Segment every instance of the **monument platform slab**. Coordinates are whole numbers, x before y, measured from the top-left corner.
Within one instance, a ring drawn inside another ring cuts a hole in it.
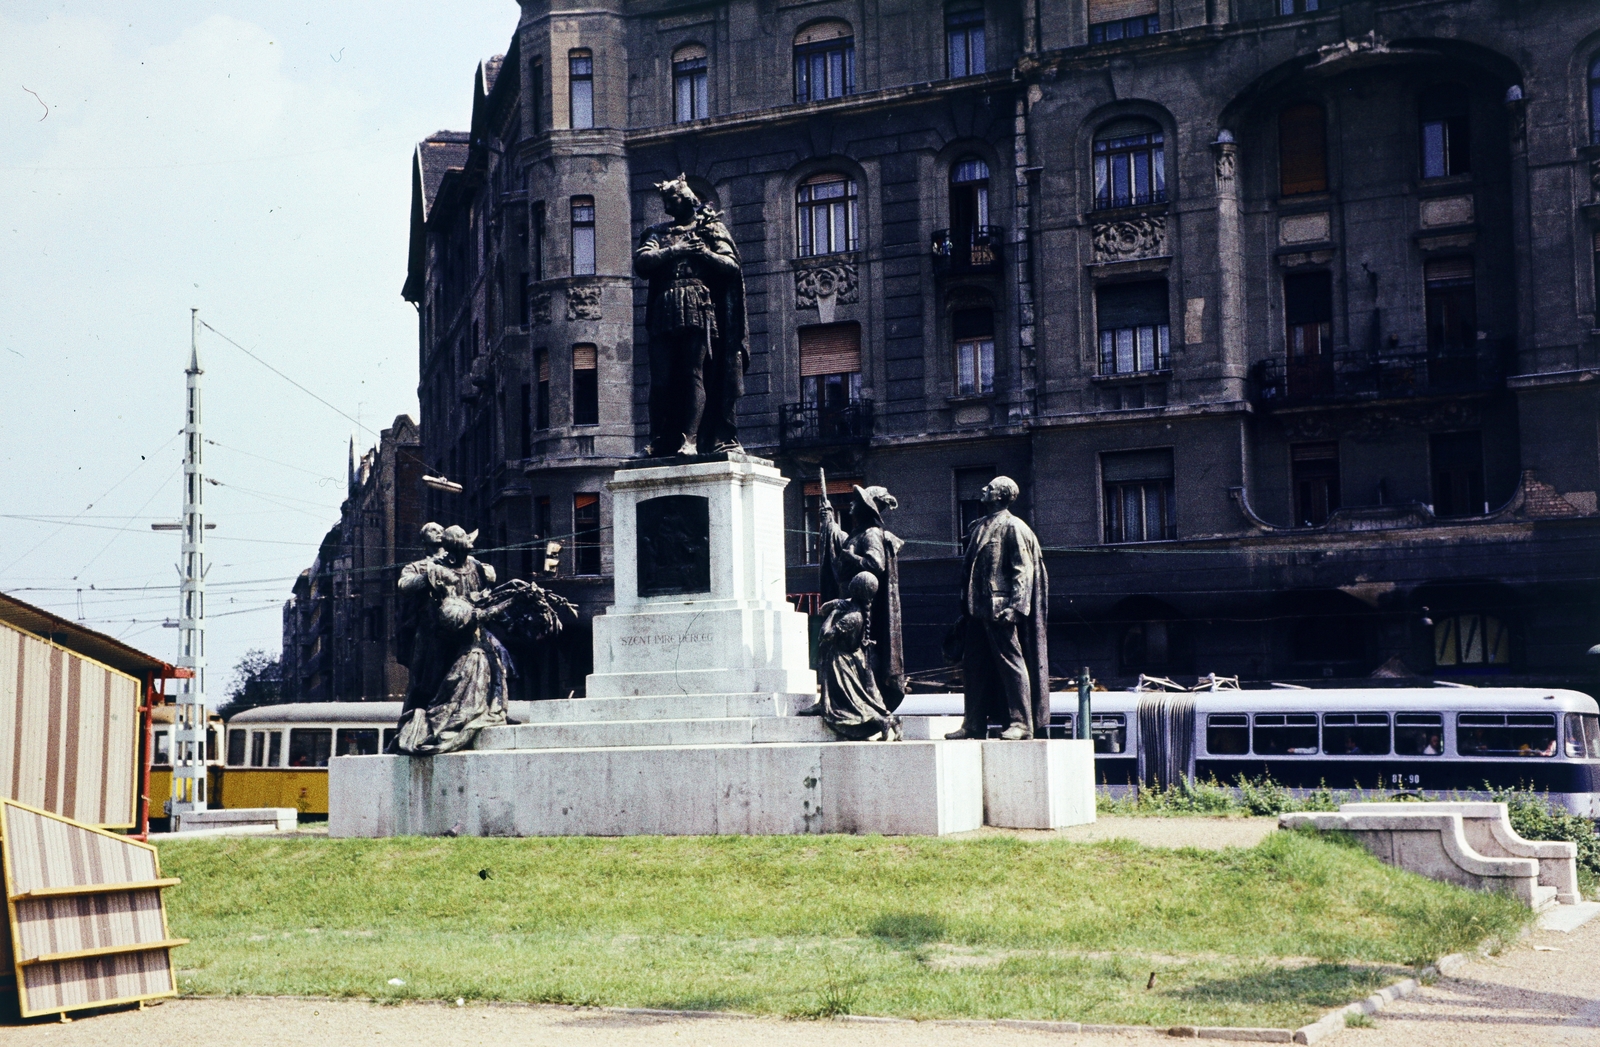
[[[521,725],[487,728],[480,732],[474,747],[478,750],[537,749],[590,747],[761,744],[781,742],[832,742],[836,738],[819,717],[769,716],[658,719],[630,721],[619,720]]]
[[[397,756],[338,757],[329,762],[331,837],[378,837],[398,835],[591,836],[849,833],[937,835],[973,830],[983,825],[982,742],[944,741],[885,743],[833,742],[543,749],[475,750],[428,758]]]
[[[985,824],[1009,828],[1054,829],[1094,822],[1096,814],[1093,743],[1088,740],[1042,739],[1019,741],[982,741]]]

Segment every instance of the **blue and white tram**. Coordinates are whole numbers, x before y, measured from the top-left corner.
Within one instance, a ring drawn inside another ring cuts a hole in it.
[[[1531,787],[1577,814],[1600,818],[1600,706],[1588,695],[1568,690],[1444,686],[1417,688],[1274,689],[1185,692],[1095,692],[1091,698],[1097,778],[1116,791],[1141,781],[1162,785],[1179,775],[1231,784],[1240,776],[1267,777],[1288,788],[1302,790],[1322,786],[1347,790],[1482,794],[1486,787]],[[960,715],[961,694],[913,694],[898,710],[905,715]],[[1078,696],[1067,692],[1052,694],[1052,737],[1070,737]]]

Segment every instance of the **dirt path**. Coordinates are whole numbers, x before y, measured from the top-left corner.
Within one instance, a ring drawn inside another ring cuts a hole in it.
[[[278,999],[190,999],[167,1002],[144,1012],[128,1011],[82,1018],[69,1024],[38,1023],[0,1028],[0,1042],[11,1047],[159,1047],[178,1042],[200,1047],[321,1047],[351,1044],[475,1043],[496,1047],[667,1047],[732,1047],[757,1042],[770,1047],[954,1047],[1044,1043],[1087,1047],[1153,1047],[1174,1041],[1159,1033],[1100,1035],[1065,1034],[974,1024],[679,1018],[550,1007],[401,1005]],[[1600,922],[1600,918],[1572,933],[1537,932],[1506,955],[1476,962],[1378,1015],[1376,1029],[1347,1029],[1328,1042],[1337,1047],[1492,1047],[1600,1045]]]

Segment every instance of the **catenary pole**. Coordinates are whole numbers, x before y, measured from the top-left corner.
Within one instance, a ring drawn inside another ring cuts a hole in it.
[[[198,309],[191,309],[191,354],[186,373],[185,444],[181,560],[180,565],[179,667],[190,670],[190,677],[178,680],[172,754],[172,788],[168,811],[180,823],[183,815],[206,811],[206,761],[207,723],[205,696],[204,522],[203,501],[201,367],[198,358]]]

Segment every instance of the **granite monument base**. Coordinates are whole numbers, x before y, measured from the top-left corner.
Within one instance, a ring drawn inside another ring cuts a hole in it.
[[[982,740],[983,764],[984,822],[989,826],[1048,830],[1094,822],[1096,813],[1093,742],[1087,740],[1044,739],[1020,741]]]
[[[399,835],[582,836],[858,833],[937,835],[976,829],[983,824],[982,753],[978,742],[841,742],[828,740],[763,744],[481,749],[430,758],[398,756],[339,757],[329,761],[330,837],[382,837]]]

